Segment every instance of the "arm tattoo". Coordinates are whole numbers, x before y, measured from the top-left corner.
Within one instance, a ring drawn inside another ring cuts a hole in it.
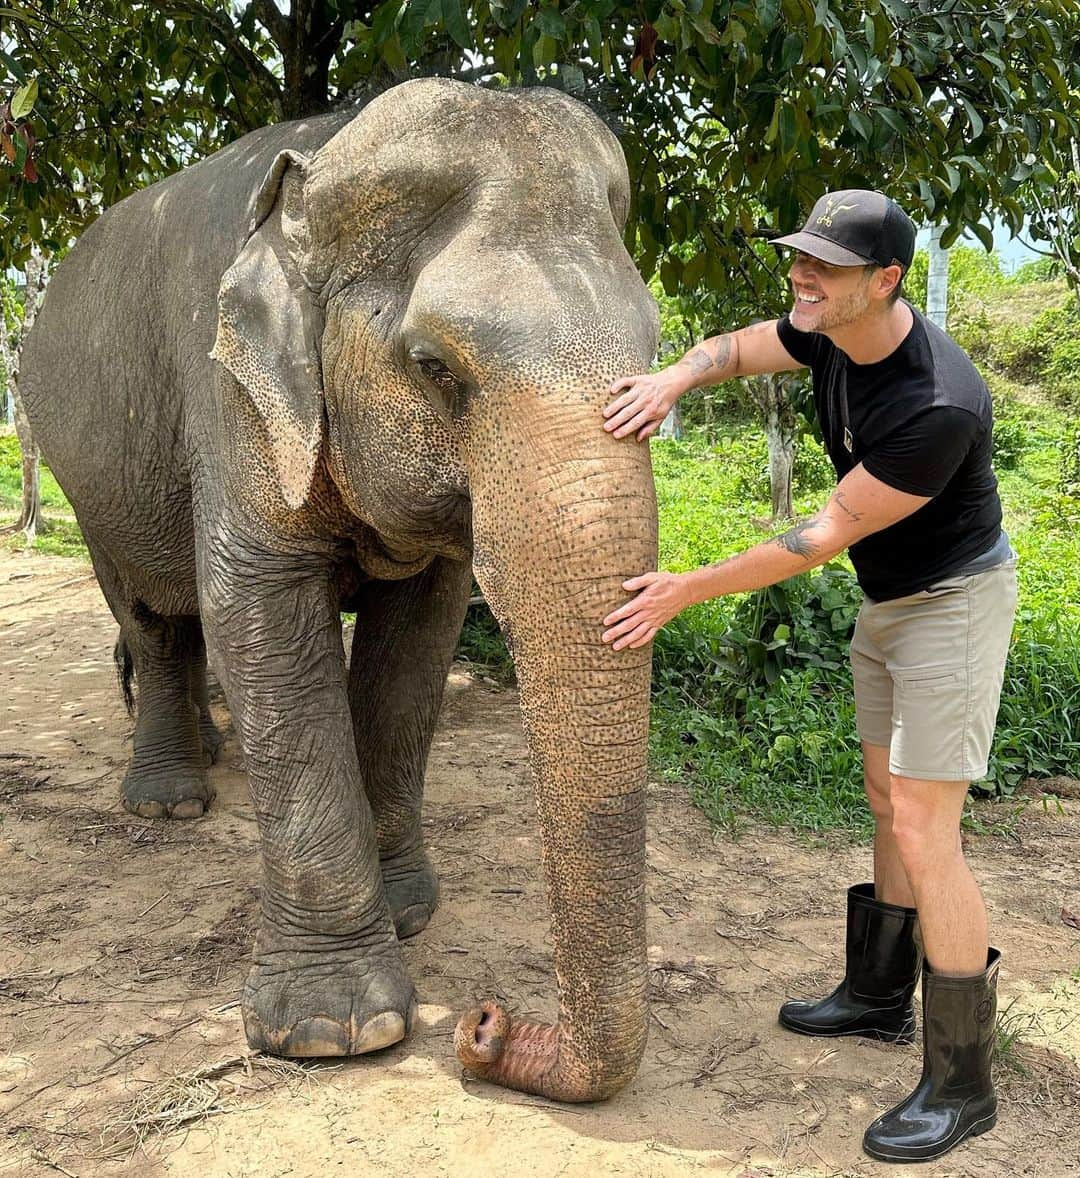
[[[852,508],[848,504],[842,491],[836,490],[833,496],[833,502],[854,522],[859,522],[863,517],[863,513]]]
[[[810,530],[820,526],[821,521],[816,517],[812,518],[796,525],[783,534],[773,538],[772,543],[788,551],[805,559],[814,557],[818,550],[817,545],[811,540],[807,534]]]
[[[688,366],[695,375],[700,376],[715,369],[719,372],[723,371],[730,357],[732,345],[730,335],[719,336],[715,341],[707,341],[688,352],[677,364]],[[713,342],[713,349],[710,353],[708,342]]]

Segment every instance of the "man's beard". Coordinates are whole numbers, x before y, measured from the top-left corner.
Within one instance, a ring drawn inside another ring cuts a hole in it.
[[[820,333],[844,327],[856,321],[867,309],[870,301],[867,294],[866,284],[860,283],[854,290],[840,297],[828,297],[820,317],[801,330]],[[795,307],[805,313],[808,309],[796,301]],[[809,319],[813,316],[813,311],[810,311]]]

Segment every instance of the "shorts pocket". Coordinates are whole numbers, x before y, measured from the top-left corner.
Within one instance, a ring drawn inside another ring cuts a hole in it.
[[[896,687],[901,693],[911,696],[919,696],[947,694],[955,690],[966,681],[965,671],[957,669],[937,670],[914,671],[896,674]]]

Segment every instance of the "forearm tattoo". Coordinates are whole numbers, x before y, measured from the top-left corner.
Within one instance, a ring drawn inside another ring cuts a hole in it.
[[[821,522],[816,516],[810,519],[795,525],[786,532],[774,538],[771,542],[788,551],[805,559],[810,559],[816,556],[819,550],[817,543],[807,534],[814,529],[821,526]]]
[[[863,517],[863,513],[853,509],[846,500],[843,492],[839,490],[835,490],[833,497],[833,502],[854,522],[860,521]]]
[[[730,335],[725,335],[704,342],[689,351],[677,364],[688,367],[695,376],[701,376],[715,369],[719,373],[723,371],[730,359],[732,344]]]

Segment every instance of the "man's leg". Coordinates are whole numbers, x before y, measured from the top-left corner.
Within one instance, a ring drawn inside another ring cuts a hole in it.
[[[1000,954],[987,946],[987,916],[980,892],[963,858],[959,828],[968,782],[928,780],[892,775],[893,838],[916,899],[926,956],[923,978],[924,1039],[922,1076],[916,1088],[906,1099],[877,1118],[864,1133],[863,1149],[873,1157],[890,1162],[927,1161],[941,1156],[967,1138],[989,1131],[997,1121],[997,1101],[991,1073],[996,1021],[996,986]]]
[[[892,784],[889,769],[889,747],[869,743],[864,740],[862,746],[864,769],[864,786],[875,823],[873,850],[875,897],[878,901],[908,908],[917,907],[899,852],[893,832]]]
[[[857,1035],[899,1043],[912,1042],[916,1025],[912,1000],[921,964],[921,954],[916,941],[914,902],[892,833],[893,816],[888,766],[889,748],[863,741],[865,787],[875,822],[875,884],[858,884],[848,890],[845,975],[839,986],[821,1001],[795,1000],[784,1003],[779,1014],[781,1025],[798,1033],[816,1036]]]
[[[925,956],[937,975],[970,976],[986,970],[988,946],[988,920],[982,896],[964,858],[960,838],[960,822],[969,782],[931,781],[891,775],[892,841],[909,882],[919,916]]]

